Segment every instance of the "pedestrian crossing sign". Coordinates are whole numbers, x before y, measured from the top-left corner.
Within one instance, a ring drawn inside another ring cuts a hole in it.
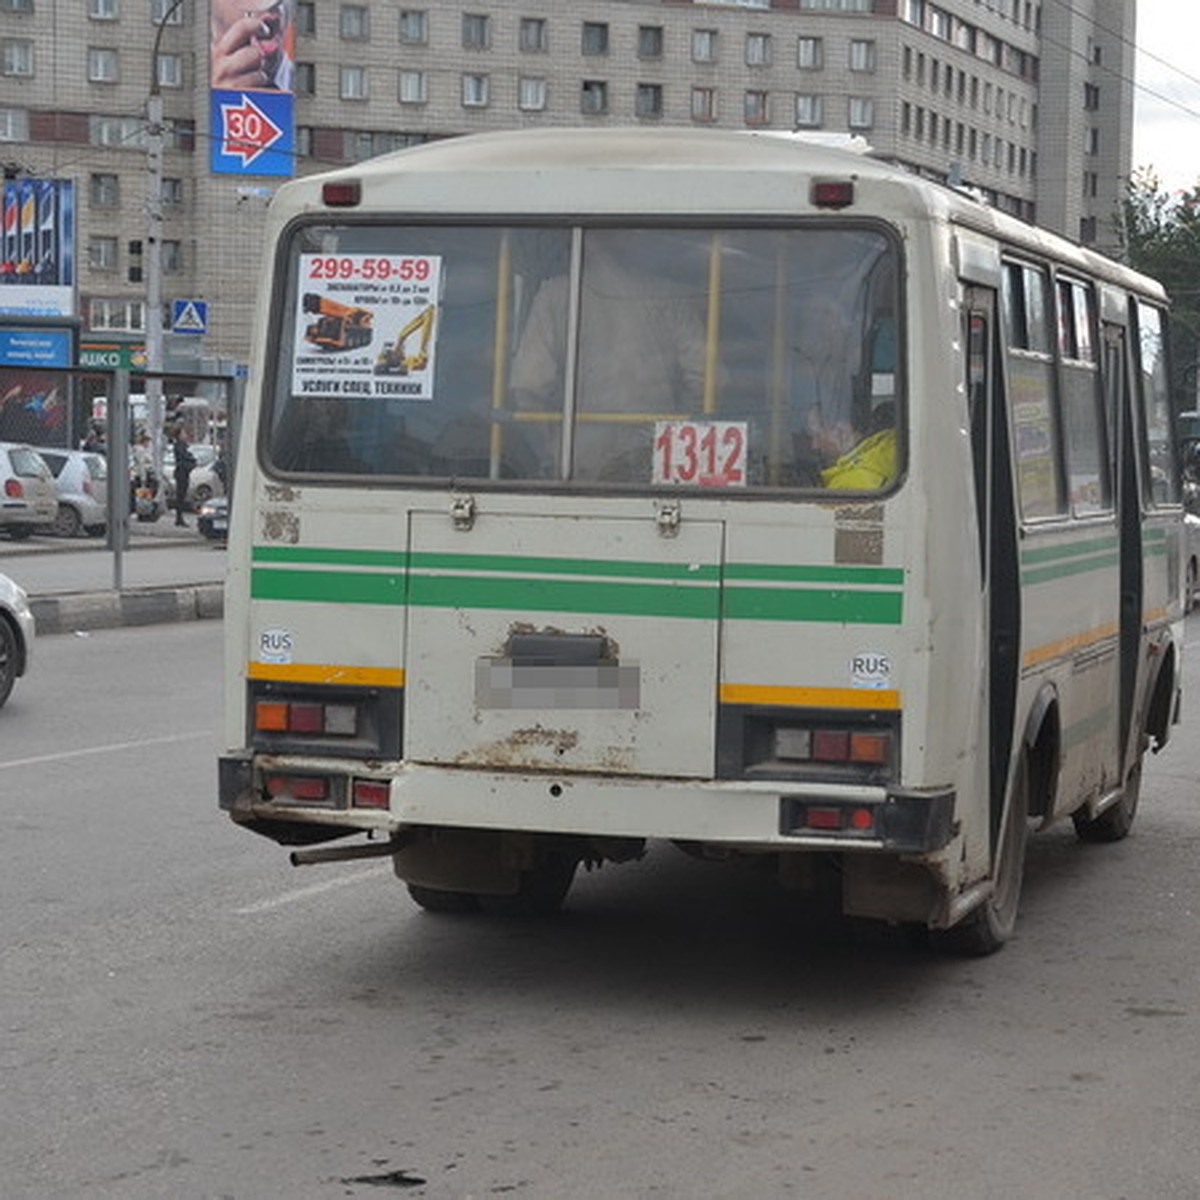
[[[195,299],[183,299],[172,301],[172,332],[186,334],[205,334],[207,330],[207,302]]]

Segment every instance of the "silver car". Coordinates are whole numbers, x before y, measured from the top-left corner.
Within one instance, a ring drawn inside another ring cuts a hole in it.
[[[0,708],[5,703],[17,678],[26,673],[30,664],[35,633],[35,621],[28,605],[26,593],[5,575],[0,574]]]
[[[101,537],[107,530],[107,464],[102,454],[87,451],[37,447],[37,452],[48,465],[54,477],[59,505],[53,531],[60,536],[73,537],[82,531],[93,537]]]
[[[37,452],[25,444],[0,442],[0,530],[15,540],[27,538],[38,528],[49,530],[57,517],[58,501],[53,476],[48,466]]]

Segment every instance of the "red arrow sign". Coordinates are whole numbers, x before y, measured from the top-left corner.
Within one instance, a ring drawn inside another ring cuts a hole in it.
[[[243,93],[238,104],[221,104],[222,124],[222,153],[241,157],[243,167],[247,166],[279,139],[284,131],[247,95]]]

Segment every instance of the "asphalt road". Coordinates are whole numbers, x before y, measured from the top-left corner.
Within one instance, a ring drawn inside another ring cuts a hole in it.
[[[288,868],[284,851],[231,826],[215,807],[221,625],[218,621],[43,638],[35,670],[0,714],[0,969],[4,1032],[0,1044],[0,1193],[6,1200],[112,1198],[537,1197],[1163,1198],[1200,1196],[1200,872],[1200,752],[1195,701],[1173,746],[1149,764],[1135,834],[1118,846],[1080,846],[1066,827],[1034,838],[1019,934],[998,956],[955,962],[912,951],[886,930],[820,919],[737,868],[693,862],[664,847],[643,862],[582,877],[559,920],[441,919],[419,913],[381,864]]]

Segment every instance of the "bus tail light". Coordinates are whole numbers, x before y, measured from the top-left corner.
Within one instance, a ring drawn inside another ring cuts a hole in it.
[[[357,710],[355,704],[345,703],[298,702],[261,700],[255,703],[255,730],[261,732],[353,737],[358,733]]]
[[[831,834],[871,838],[877,836],[876,821],[876,806],[856,802],[848,803],[819,802],[815,803],[793,802],[786,811],[788,816],[784,833],[793,834]]]
[[[387,809],[390,805],[390,786],[388,781],[357,778],[353,780],[351,792],[352,806],[358,808]]]
[[[305,803],[326,803],[330,797],[330,782],[326,777],[288,774],[270,774],[264,780],[265,790],[272,799]]]
[[[841,209],[853,205],[855,196],[855,186],[853,180],[815,180],[811,187],[811,202],[816,208]]]
[[[799,728],[779,725],[774,728],[774,758],[784,761],[882,766],[890,762],[892,749],[892,730],[858,730],[847,728]]]
[[[357,207],[361,201],[361,182],[356,179],[325,182],[322,186],[322,201],[328,207]]]

